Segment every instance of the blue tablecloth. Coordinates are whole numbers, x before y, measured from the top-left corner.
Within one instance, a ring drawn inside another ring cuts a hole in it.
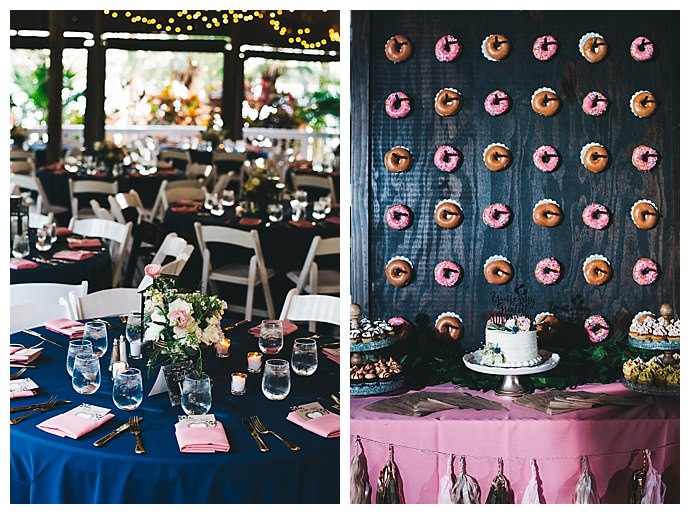
[[[184,414],[180,406],[172,407],[167,394],[144,398],[142,405],[132,413],[143,417],[142,438],[147,454],[134,454],[134,436],[124,432],[101,448],[94,447],[93,442],[127,421],[129,414],[116,408],[111,399],[112,380],[107,369],[110,358],[102,357],[102,382],[99,390],[91,396],[79,395],[73,391],[65,366],[67,338],[39,328],[44,335],[66,344],[64,349],[45,343],[43,353],[36,362],[37,368],[24,372],[41,387],[41,395],[11,400],[12,407],[46,401],[52,394],[74,403],[47,413],[34,413],[25,421],[10,428],[10,485],[11,503],[337,503],[339,499],[339,438],[327,439],[315,435],[286,420],[291,406],[308,403],[339,390],[338,367],[320,354],[318,371],[312,377],[297,377],[292,372],[292,390],[284,401],[268,401],[260,391],[261,374],[249,374],[247,392],[244,396],[231,396],[229,390],[230,372],[245,371],[247,351],[258,351],[256,339],[247,332],[248,324],[227,333],[232,341],[229,358],[219,360],[211,350],[204,358],[204,368],[213,379],[213,404],[210,412],[223,423],[231,447],[228,453],[204,454],[180,453],[173,428],[178,416]],[[78,440],[57,437],[37,429],[36,424],[82,403],[87,403],[112,409],[115,418]],[[264,436],[271,451],[262,454],[241,423],[241,417],[258,414],[264,424],[300,446],[302,450],[293,452],[272,436]],[[146,360],[129,362],[143,369],[145,396],[151,388],[156,373],[146,376]],[[289,359],[292,340],[307,333],[302,331],[286,337],[285,346],[279,357]],[[25,344],[37,342],[31,335],[12,334],[10,341]],[[122,330],[119,320],[108,318],[114,325],[110,332],[110,340]]]

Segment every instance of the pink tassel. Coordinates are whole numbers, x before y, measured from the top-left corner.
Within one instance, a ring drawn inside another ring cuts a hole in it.
[[[454,503],[452,499],[452,491],[454,483],[453,476],[453,465],[454,455],[451,454],[448,459],[446,473],[441,479],[439,483],[439,490],[437,504],[450,504]]]
[[[466,474],[466,468],[465,457],[464,455],[460,457],[459,468],[459,475],[458,475],[452,490],[452,503],[459,504],[480,504],[481,492],[478,483],[476,479]]]
[[[541,496],[540,491],[538,471],[535,459],[531,459],[531,478],[527,486],[521,504],[540,504],[542,503],[540,499]]]
[[[641,500],[641,504],[663,504],[666,490],[666,487],[662,480],[661,474],[657,472],[651,461],[651,453],[648,448],[645,452],[645,457],[648,466],[646,478],[643,490],[643,496]]]
[[[369,480],[366,462],[364,456],[362,447],[362,454],[360,455],[361,440],[357,435],[355,443],[355,453],[352,457],[351,462],[350,500],[350,504],[367,504],[371,503],[371,486]]]
[[[582,456],[582,473],[577,483],[573,499],[573,504],[599,504],[600,500],[597,494],[596,495],[594,484],[591,476],[589,470],[587,456]]]

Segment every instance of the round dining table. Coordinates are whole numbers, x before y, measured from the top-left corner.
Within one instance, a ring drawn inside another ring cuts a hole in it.
[[[258,351],[257,338],[247,332],[256,323],[240,326],[225,333],[231,341],[228,358],[217,358],[212,347],[203,351],[203,369],[212,379],[212,406],[209,413],[222,423],[230,446],[228,453],[182,453],[176,440],[175,425],[184,413],[180,405],[172,406],[167,392],[148,397],[158,370],[147,371],[147,359],[129,360],[129,365],[142,369],[145,397],[137,410],[126,412],[115,407],[112,398],[112,377],[108,370],[110,351],[101,360],[101,386],[93,395],[79,395],[73,389],[64,365],[69,338],[38,327],[34,329],[63,347],[44,342],[42,354],[33,363],[37,367],[22,374],[38,384],[40,393],[35,397],[11,399],[11,408],[48,401],[50,395],[57,395],[59,401],[72,401],[50,411],[33,413],[24,421],[10,427],[10,503],[173,503],[177,504],[244,503],[337,503],[339,499],[339,437],[323,438],[285,419],[293,407],[337,395],[339,390],[338,366],[319,352],[319,364],[314,375],[306,377],[292,375],[289,395],[284,400],[268,400],[261,391],[261,374],[247,373],[246,394],[234,397],[230,392],[230,373],[247,371],[247,352]],[[110,409],[114,418],[78,439],[64,438],[41,431],[36,424],[84,403]],[[255,439],[243,428],[242,417],[258,415],[264,425],[300,447],[294,452],[272,435],[262,436],[271,450],[261,453]],[[127,421],[130,415],[141,416],[141,437],[146,454],[135,454],[135,439],[128,430],[97,448],[93,443]],[[311,335],[301,329],[285,338],[285,345],[277,357],[289,360],[294,338]],[[118,317],[109,317],[109,343],[124,330]],[[11,343],[37,344],[38,338],[24,333],[17,333],[10,336]],[[319,338],[319,344],[335,341],[325,337]],[[237,320],[223,319],[223,328]],[[332,403],[324,408],[336,410]]]

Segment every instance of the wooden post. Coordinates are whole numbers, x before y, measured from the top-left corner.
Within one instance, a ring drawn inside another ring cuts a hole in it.
[[[63,71],[62,56],[64,45],[64,11],[51,11],[49,13],[49,32],[50,64],[48,78],[48,94],[49,98],[47,124],[48,141],[46,157],[48,164],[59,161],[61,157],[62,145],[62,101]]]
[[[242,133],[243,124],[242,113],[242,103],[244,99],[244,60],[239,57],[239,44],[233,40],[233,46],[232,50],[224,49],[223,92],[221,105],[224,128],[228,133],[228,137],[233,140],[240,140],[243,138]]]
[[[84,145],[87,150],[92,149],[95,142],[103,140],[105,136],[105,115],[104,111],[105,89],[105,54],[106,46],[101,39],[102,31],[102,11],[94,11],[93,32],[95,46],[90,47],[88,51],[86,98],[86,107],[84,123]]]

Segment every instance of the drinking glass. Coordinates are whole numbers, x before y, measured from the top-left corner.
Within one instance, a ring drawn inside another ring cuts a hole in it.
[[[108,335],[106,326],[104,322],[96,321],[91,321],[86,323],[84,328],[83,339],[90,341],[92,345],[94,355],[99,358],[105,354],[108,348]]]
[[[331,195],[325,195],[327,196],[320,197],[319,201],[324,205],[324,213],[327,215],[331,213],[332,209],[332,199]]]
[[[72,385],[75,391],[80,394],[85,394],[89,395],[94,393],[99,389],[101,381],[100,360],[94,355],[81,354],[75,356],[72,380]]]
[[[91,342],[83,339],[74,339],[69,342],[66,361],[66,368],[69,375],[73,377],[73,372],[75,357],[78,355],[93,355],[93,351]]]
[[[297,375],[304,376],[309,376],[315,373],[318,366],[318,360],[317,345],[315,339],[303,338],[297,338],[294,342],[292,352],[291,365],[292,369]]]
[[[205,373],[188,372],[185,376],[182,387],[181,405],[184,411],[188,415],[200,415],[208,413],[212,404],[210,377]]]
[[[52,222],[44,224],[43,229],[50,235],[50,239],[51,243],[55,243],[57,240],[57,227],[56,222]]]
[[[46,251],[51,249],[52,245],[50,237],[48,232],[44,228],[40,228],[36,230],[36,236],[37,240],[35,246],[37,250],[42,251]]]
[[[282,321],[278,320],[263,320],[260,329],[260,334],[258,342],[259,348],[264,354],[277,354],[283,348],[283,332]]]
[[[298,190],[296,191],[295,192],[295,198],[299,204],[300,208],[303,210],[305,210],[308,204],[308,198],[307,191],[302,190]]]
[[[271,400],[281,400],[287,397],[291,388],[289,363],[285,360],[281,359],[268,359],[265,364],[262,380],[262,391],[265,397]]]
[[[280,223],[283,219],[283,206],[280,204],[268,204],[267,207],[267,212],[269,221],[276,223]]]
[[[223,191],[222,196],[222,200],[221,202],[223,206],[230,207],[234,205],[235,203],[235,193],[233,189],[227,190],[227,189]]]
[[[113,376],[113,385],[112,396],[115,406],[122,410],[129,411],[136,409],[141,404],[143,397],[143,389],[141,371],[136,368],[125,367],[115,372]]]
[[[325,207],[324,203],[320,200],[313,202],[312,217],[317,220],[324,219],[326,215],[325,212]]]
[[[141,346],[141,312],[133,311],[128,314],[125,332],[126,338],[129,343],[131,358],[135,360],[142,359]]]
[[[13,242],[12,253],[13,257],[18,258],[24,258],[30,254],[29,241],[29,235],[18,234],[14,236]]]

